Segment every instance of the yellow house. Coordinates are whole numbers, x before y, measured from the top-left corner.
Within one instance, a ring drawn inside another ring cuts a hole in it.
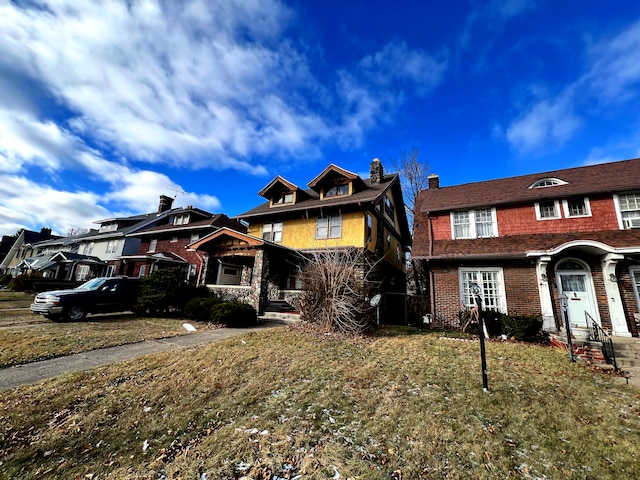
[[[382,165],[377,158],[370,163],[370,179],[362,179],[359,175],[332,164],[310,181],[305,190],[278,175],[259,192],[266,202],[236,217],[247,225],[247,234],[224,229],[189,246],[205,254],[208,266],[202,282],[219,293],[232,292],[237,297],[254,305],[262,313],[270,302],[285,300],[295,306],[296,293],[301,287],[296,264],[310,252],[331,249],[362,249],[378,262],[377,273],[381,292],[404,293],[406,288],[405,269],[405,256],[411,242],[400,182],[398,174],[385,175]]]

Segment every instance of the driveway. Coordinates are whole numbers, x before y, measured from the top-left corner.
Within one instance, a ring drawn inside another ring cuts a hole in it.
[[[179,336],[93,350],[67,356],[0,369],[0,390],[8,389],[33,383],[60,375],[88,370],[98,367],[113,364],[154,353],[170,351],[175,349],[196,346],[231,337],[244,335],[269,328],[274,328],[283,325],[275,323],[268,323],[252,328],[224,328],[202,331]]]

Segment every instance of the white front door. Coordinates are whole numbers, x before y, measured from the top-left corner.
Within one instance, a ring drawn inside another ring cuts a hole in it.
[[[567,313],[569,321],[572,327],[587,328],[585,312],[587,312],[596,322],[598,318],[595,306],[595,299],[590,273],[582,271],[562,271],[558,273],[559,290],[561,294],[567,295],[568,300]]]

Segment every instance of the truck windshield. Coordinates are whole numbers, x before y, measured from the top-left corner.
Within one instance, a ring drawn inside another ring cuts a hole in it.
[[[106,280],[102,278],[95,278],[93,279],[88,281],[76,288],[78,289],[87,290],[91,290],[91,291],[99,289],[105,282]]]

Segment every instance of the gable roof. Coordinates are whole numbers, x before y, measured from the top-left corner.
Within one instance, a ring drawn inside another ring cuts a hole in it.
[[[427,189],[419,193],[418,210],[423,213],[447,211],[461,209],[533,202],[541,200],[548,200],[597,194],[608,194],[640,189],[640,158],[622,161],[565,169],[479,182],[470,183],[453,186]],[[567,183],[558,185],[538,188],[530,188],[535,182],[547,178],[554,178]]]
[[[366,186],[366,188],[351,195],[330,197],[322,199],[316,191],[309,189],[303,191],[306,193],[305,197],[294,204],[289,204],[280,206],[276,209],[270,207],[270,203],[266,202],[244,213],[233,218],[240,219],[262,217],[272,215],[280,215],[284,212],[294,212],[349,205],[374,204],[381,200],[385,192],[396,182],[399,184],[398,174],[385,175],[380,184],[370,184],[366,181],[362,181]]]
[[[258,195],[265,197],[277,186],[281,186],[290,191],[295,191],[300,190],[298,186],[288,181],[279,175],[263,188],[263,189],[258,192]]]
[[[244,246],[252,248],[268,246],[276,247],[281,249],[290,250],[290,248],[284,245],[265,240],[261,238],[241,232],[225,227],[224,227],[216,231],[186,246],[188,250],[197,250],[206,244],[218,239],[225,238],[225,237],[239,241]]]
[[[152,235],[162,233],[212,229],[225,227],[234,228],[241,231],[243,227],[238,221],[231,219],[224,214],[216,214],[210,218],[186,224],[175,225],[173,224],[165,224],[157,226],[152,226],[129,234],[129,236],[134,237]]]

